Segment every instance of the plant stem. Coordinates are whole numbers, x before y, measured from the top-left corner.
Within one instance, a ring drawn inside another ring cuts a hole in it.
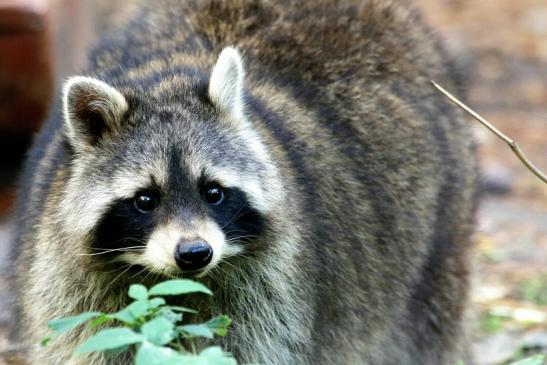
[[[445,95],[448,99],[461,108],[482,124],[507,144],[523,164],[536,176],[545,183],[547,183],[547,176],[527,158],[519,147],[516,142],[500,131],[493,125],[454,96],[435,82],[431,81],[432,85],[438,90]]]

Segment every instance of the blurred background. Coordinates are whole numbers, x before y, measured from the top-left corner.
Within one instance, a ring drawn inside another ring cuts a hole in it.
[[[474,278],[470,316],[473,336],[472,346],[478,364],[503,364],[532,353],[547,353],[547,186],[525,169],[505,144],[470,118],[469,125],[476,133],[482,177],[482,196],[477,218],[474,257]],[[132,12],[131,1],[85,0],[0,0],[0,365],[22,363],[17,360],[18,346],[8,335],[14,326],[11,297],[7,285],[10,272],[7,257],[10,232],[9,213],[13,200],[15,183],[22,159],[34,133],[47,113],[47,108],[63,78],[85,67],[85,51],[99,34],[114,24],[121,24]],[[426,19],[435,29],[446,45],[466,79],[466,102],[516,141],[535,164],[545,172],[547,168],[547,0],[414,0]]]
[[[547,186],[525,169],[507,146],[474,120],[469,119],[470,126],[476,130],[482,176],[483,193],[478,213],[474,255],[475,263],[474,287],[472,295],[473,309],[474,351],[478,364],[502,364],[510,359],[534,352],[547,353]],[[467,103],[512,138],[518,142],[528,156],[542,171],[547,172],[547,0],[415,0],[425,17],[442,37],[467,79]]]

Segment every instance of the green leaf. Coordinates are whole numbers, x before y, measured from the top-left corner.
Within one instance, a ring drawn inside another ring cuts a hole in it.
[[[230,353],[225,352],[219,347],[208,347],[202,351],[198,356],[207,360],[209,365],[237,365],[237,361],[232,357]]]
[[[148,313],[149,305],[150,305],[148,301],[149,300],[139,300],[132,303],[127,307],[126,307],[135,318],[143,317],[144,316]]]
[[[64,333],[89,320],[103,314],[99,312],[87,312],[76,316],[69,317],[52,320],[48,323],[48,327],[54,331],[58,335]]]
[[[230,326],[231,322],[230,318],[224,315],[222,315],[211,319],[204,324],[213,332],[217,335],[220,336],[225,336],[227,333],[227,328]]]
[[[211,365],[213,364],[209,362],[209,360],[203,357],[194,355],[188,355],[183,363],[178,363],[177,365]]]
[[[107,358],[115,356],[125,352],[129,350],[132,345],[126,345],[116,348],[117,349],[104,350],[104,354]]]
[[[189,313],[196,314],[198,313],[198,311],[190,308],[179,306],[169,306],[168,308],[172,310],[172,311],[179,312]]]
[[[165,300],[162,298],[152,298],[149,302],[150,309],[151,308],[156,308],[166,304]]]
[[[187,335],[199,337],[205,337],[211,339],[213,338],[215,334],[221,336],[225,336],[227,332],[227,327],[231,324],[231,320],[226,316],[222,315],[214,318],[202,324],[192,324],[179,326],[175,329],[184,335]]]
[[[108,328],[110,329],[105,329],[98,332],[93,336],[88,339],[76,350],[76,354],[114,349],[133,344],[143,342],[143,336],[127,328]]]
[[[543,365],[546,358],[545,355],[536,355],[531,357],[512,363],[510,364],[512,365]]]
[[[211,339],[214,337],[214,334],[209,327],[204,324],[193,325],[191,324],[189,325],[185,325],[179,326],[177,327],[177,331],[181,332],[186,335],[201,337],[205,337]]]
[[[101,314],[100,316],[95,319],[90,323],[90,327],[92,328],[96,328],[109,321],[112,321],[114,318],[109,315],[105,314]]]
[[[178,280],[169,280],[158,284],[152,287],[149,291],[149,295],[153,296],[174,295],[178,295],[198,292],[207,294],[212,296],[212,293],[207,287],[200,283],[191,280],[185,279],[180,279]]]
[[[176,313],[172,311],[167,307],[163,307],[158,313],[158,316],[161,316],[165,318],[171,322],[174,323],[180,322],[182,319],[182,314]]]
[[[140,345],[135,358],[135,365],[189,365],[189,361],[193,356],[188,356],[179,354],[175,351],[167,347],[162,347],[156,346],[148,342],[143,342],[141,346]]]
[[[176,336],[174,329],[174,324],[167,319],[163,317],[158,317],[144,324],[141,328],[141,333],[152,343],[156,345],[163,345],[167,344],[173,340]]]
[[[40,345],[43,347],[47,346],[50,341],[51,341],[53,337],[52,336],[48,336],[44,338],[40,341]]]
[[[132,303],[128,306],[118,312],[111,314],[111,317],[120,320],[126,324],[133,325],[137,319],[144,316],[148,314],[149,304],[148,300],[139,300]]]
[[[176,356],[176,352],[170,348],[164,347],[159,347],[145,341],[139,348],[136,355],[135,360],[135,365],[160,365],[164,364],[168,360],[173,358]]]
[[[136,300],[141,300],[148,299],[148,292],[146,287],[142,285],[138,284],[134,284],[130,286],[128,293],[129,297],[130,297]]]
[[[111,314],[111,317],[120,321],[126,324],[130,325],[134,324],[135,320],[136,320],[127,307],[118,312]]]

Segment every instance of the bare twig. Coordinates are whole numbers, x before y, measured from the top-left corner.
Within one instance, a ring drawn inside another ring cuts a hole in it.
[[[515,141],[508,137],[489,122],[458,99],[435,82],[431,81],[432,85],[447,97],[451,101],[469,114],[482,124],[508,145],[514,153],[529,170],[545,183],[547,183],[547,176],[530,161],[524,154]]]

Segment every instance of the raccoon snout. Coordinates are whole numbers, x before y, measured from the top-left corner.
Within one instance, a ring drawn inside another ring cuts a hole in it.
[[[176,263],[181,270],[186,271],[195,271],[203,268],[210,263],[213,255],[213,251],[211,246],[205,242],[200,240],[190,242],[182,241],[177,244],[174,255]]]

